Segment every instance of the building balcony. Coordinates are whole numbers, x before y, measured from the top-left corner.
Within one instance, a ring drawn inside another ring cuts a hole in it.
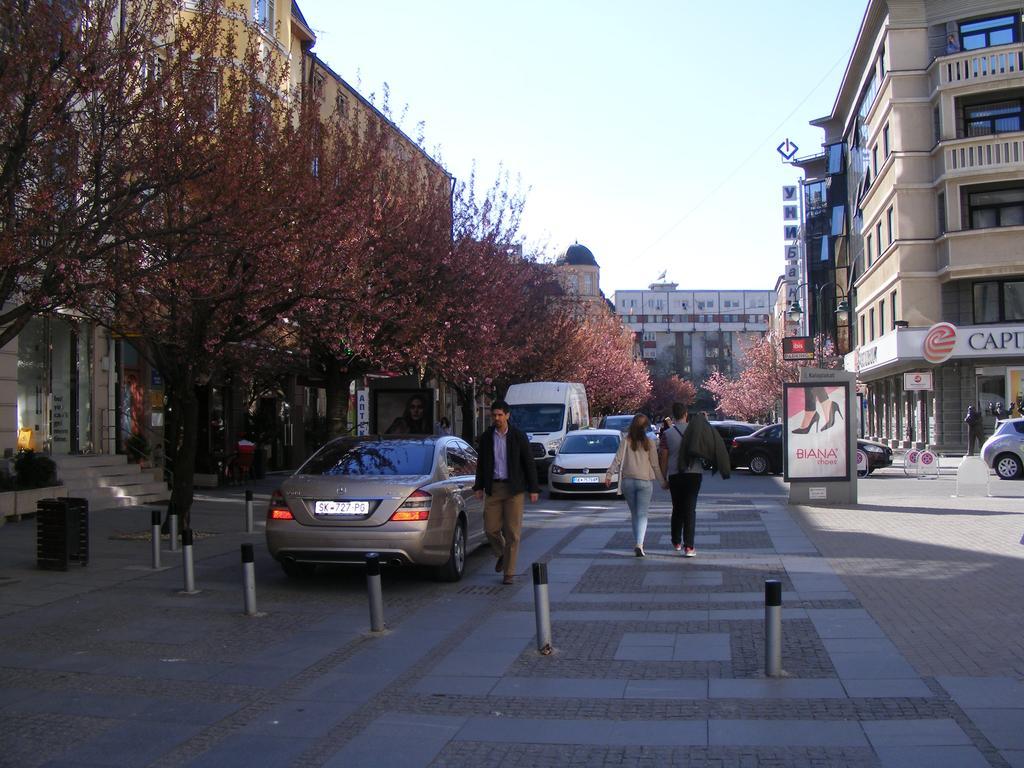
[[[1014,171],[1019,172],[1024,171],[1024,132],[1013,132],[943,141],[933,149],[934,178],[972,176],[994,172]]]
[[[936,240],[936,266],[942,280],[1001,275],[1020,274],[1024,260],[1024,225],[979,229],[968,229],[946,233]]]
[[[1019,78],[1024,70],[1024,44],[1018,43],[968,51],[964,51],[936,58],[930,68],[930,77],[932,89],[961,86],[975,83],[990,82]]]

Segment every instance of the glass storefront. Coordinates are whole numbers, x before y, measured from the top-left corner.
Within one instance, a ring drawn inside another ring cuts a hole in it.
[[[89,323],[63,316],[34,317],[20,333],[18,339],[17,384],[18,448],[57,454],[86,453],[93,451],[92,436],[93,326]]]

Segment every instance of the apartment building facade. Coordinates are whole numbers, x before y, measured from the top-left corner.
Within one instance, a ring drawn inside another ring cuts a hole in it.
[[[612,295],[615,311],[636,337],[640,354],[655,375],[677,375],[699,386],[714,370],[733,377],[742,369],[744,350],[755,340],[768,331],[777,295],[770,290],[680,290],[677,283],[661,280],[653,283],[645,290],[619,290]],[[705,403],[702,407],[714,407]]]
[[[845,358],[846,369],[857,372],[863,399],[861,433],[897,446],[931,446],[951,453],[966,448],[965,410],[974,402],[985,410],[987,431],[994,425],[989,403],[1005,409],[1023,397],[1024,347],[1024,49],[1020,4],[991,0],[870,0],[831,114],[812,123],[824,129],[826,177],[843,174],[843,197],[829,196],[829,221],[842,220],[842,229],[831,245],[837,270],[847,270],[852,350]],[[907,373],[930,374],[931,390],[907,387]]]

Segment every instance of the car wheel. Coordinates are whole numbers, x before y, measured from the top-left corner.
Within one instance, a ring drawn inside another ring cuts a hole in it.
[[[456,582],[461,579],[465,571],[466,551],[466,531],[464,522],[459,520],[454,529],[449,558],[447,562],[438,567],[437,576],[439,581]]]
[[[1017,479],[1021,477],[1024,472],[1021,460],[1013,454],[1003,454],[996,457],[993,467],[1000,478],[1006,480]]]
[[[283,571],[289,578],[298,579],[310,579],[315,575],[316,567],[315,563],[300,562],[289,559],[281,560],[281,566]]]
[[[750,470],[753,474],[760,475],[768,474],[771,470],[771,463],[767,455],[763,453],[754,453],[751,457],[749,463]]]

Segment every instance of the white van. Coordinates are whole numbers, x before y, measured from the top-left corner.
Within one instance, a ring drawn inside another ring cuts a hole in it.
[[[509,385],[504,398],[509,403],[511,422],[530,437],[532,455],[536,459],[539,477],[546,477],[548,468],[562,441],[568,431],[587,428],[589,424],[589,406],[584,386],[580,383],[566,382],[531,382]]]

